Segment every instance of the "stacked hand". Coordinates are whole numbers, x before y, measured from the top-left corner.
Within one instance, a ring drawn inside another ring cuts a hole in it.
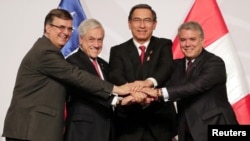
[[[115,86],[117,90],[117,92],[116,93],[121,96],[123,96],[123,98],[121,102],[121,105],[126,105],[135,103],[139,103],[143,105],[145,105],[150,103],[153,101],[158,100],[159,93],[157,89],[152,88],[153,85],[151,81],[149,80],[146,80],[142,81],[135,81],[131,83],[129,83],[119,86]]]

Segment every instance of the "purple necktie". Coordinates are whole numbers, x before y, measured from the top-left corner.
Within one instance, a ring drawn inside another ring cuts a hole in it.
[[[186,71],[186,74],[188,74],[191,68],[192,64],[192,60],[188,60]]]

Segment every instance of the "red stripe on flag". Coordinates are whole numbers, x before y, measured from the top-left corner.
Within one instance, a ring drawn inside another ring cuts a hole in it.
[[[238,121],[240,121],[240,124],[249,124],[250,122],[250,107],[249,109],[250,105],[250,94],[246,95],[245,97],[238,101],[234,104],[232,105],[237,117]]]
[[[218,6],[215,0],[205,0],[207,1],[201,0],[196,0],[188,15],[185,20],[185,22],[190,21],[196,21],[202,25],[204,32],[205,36],[204,47],[206,47],[224,35],[228,33],[228,30],[222,16]],[[183,57],[183,55],[180,50],[178,42],[178,38],[175,38],[173,45],[173,52],[174,58],[179,58]]]

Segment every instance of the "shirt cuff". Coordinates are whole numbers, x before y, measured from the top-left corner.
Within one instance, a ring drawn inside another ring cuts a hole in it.
[[[118,102],[119,98],[118,100],[118,94],[113,93],[112,95],[114,95],[114,97],[111,103],[112,106],[116,106]]]
[[[113,93],[114,97],[111,103],[112,106],[115,107],[120,104],[123,98],[124,97],[119,97],[118,94]]]
[[[152,81],[152,82],[154,86],[154,88],[158,86],[158,84],[156,80],[157,79],[152,78],[154,77],[150,77],[146,79],[151,81]]]
[[[162,91],[163,99],[165,102],[169,101],[169,96],[168,92],[166,88],[162,88]]]

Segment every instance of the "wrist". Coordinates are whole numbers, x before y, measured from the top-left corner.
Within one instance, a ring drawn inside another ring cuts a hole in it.
[[[162,90],[163,89],[159,88],[155,90],[157,90],[157,95],[158,97],[162,97],[163,96],[162,91]]]

